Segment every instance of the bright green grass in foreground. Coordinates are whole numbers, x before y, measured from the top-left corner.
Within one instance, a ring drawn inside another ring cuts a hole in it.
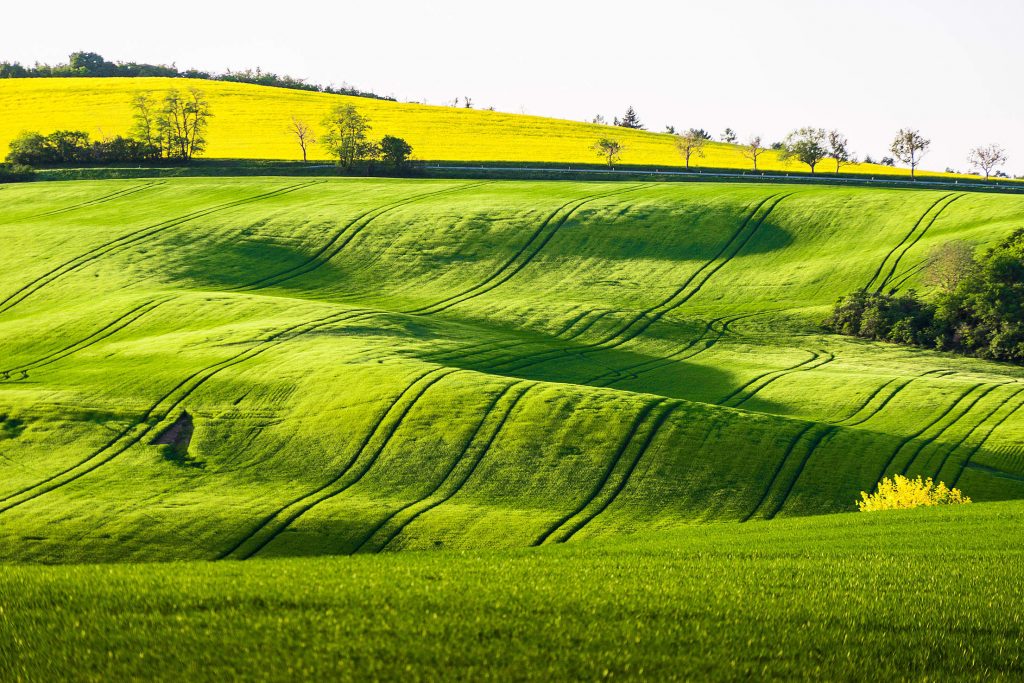
[[[272,560],[243,563],[187,563],[58,567],[4,567],[0,575],[0,679],[124,680],[130,678],[170,680],[703,680],[1020,680],[1024,675],[1024,619],[1019,608],[1024,600],[1024,505],[1013,503],[756,522],[748,525],[705,525],[622,541],[589,542],[535,550],[407,553],[373,557]]]
[[[837,297],[861,286],[886,289],[915,286],[929,249],[953,237],[988,245],[1024,224],[1024,196],[795,186],[253,178],[35,183],[0,190],[0,558],[9,561],[54,562],[269,558],[421,549],[521,547],[661,530],[701,521],[741,521],[842,511],[887,472],[929,475],[958,486],[977,502],[1024,498],[1024,369],[822,334],[817,324]]]

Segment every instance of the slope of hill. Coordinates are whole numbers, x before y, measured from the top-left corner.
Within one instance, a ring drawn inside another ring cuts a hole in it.
[[[293,115],[315,125],[339,102],[352,103],[370,118],[374,137],[390,134],[405,138],[412,144],[418,159],[457,161],[555,162],[565,164],[591,164],[601,162],[590,148],[599,137],[613,136],[627,146],[621,163],[670,167],[683,166],[671,135],[570,121],[496,112],[401,103],[224,82],[152,78],[0,79],[0,150],[6,150],[9,141],[21,131],[34,130],[47,133],[59,129],[82,129],[95,136],[126,134],[131,124],[130,99],[138,92],[196,87],[206,92],[215,115],[210,124],[208,158],[301,160],[301,151],[288,130]],[[694,166],[748,170],[751,165],[737,146],[710,142],[704,158],[692,160]],[[807,167],[794,161],[782,162],[776,152],[768,151],[759,160],[759,169],[805,172]],[[909,171],[869,163],[843,167],[844,172],[889,175],[905,175]],[[316,146],[311,158],[326,159],[325,151]],[[827,160],[818,170],[831,170]],[[946,173],[921,173],[946,177]]]
[[[1023,368],[824,335],[816,324],[836,297],[867,284],[885,289],[913,286],[929,248],[951,238],[990,244],[1024,223],[1024,197],[854,188],[261,178],[34,183],[0,189],[0,465],[0,558],[46,562],[267,557],[424,548],[526,546],[670,527],[702,520],[745,520],[846,510],[887,471],[938,476],[978,500],[1024,498]]]
[[[396,554],[388,557],[308,558],[237,563],[134,564],[66,567],[6,567],[0,574],[0,620],[8,637],[0,654],[0,678],[7,680],[442,680],[967,680],[1018,680],[1023,673],[1019,604],[1024,599],[1023,505],[1017,501],[952,508],[808,518],[739,525],[708,525],[624,541],[587,543],[525,551]]]

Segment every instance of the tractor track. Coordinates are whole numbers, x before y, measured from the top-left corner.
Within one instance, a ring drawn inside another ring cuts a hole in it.
[[[238,200],[224,203],[194,212],[131,232],[97,246],[37,277],[0,301],[0,314],[7,312],[24,301],[33,294],[64,276],[101,258],[188,222],[222,211],[280,196],[325,182],[320,180],[299,183]]]
[[[956,486],[966,469],[970,467],[982,468],[985,466],[976,465],[972,462],[974,457],[984,444],[988,441],[989,437],[1011,417],[1024,405],[1024,401],[1021,401],[1002,418],[990,427],[988,431],[975,447],[972,449],[961,463],[958,472],[949,485],[951,489]]]
[[[380,539],[374,545],[374,552],[381,552],[413,522],[424,514],[453,498],[471,477],[498,437],[511,415],[525,395],[536,385],[520,381],[509,384],[500,391],[484,413],[462,451],[430,492],[418,499],[408,503],[386,517],[359,541],[352,553],[359,553],[379,535]],[[399,519],[390,531],[385,530],[395,519]],[[504,401],[506,405],[499,410],[497,406]]]
[[[959,411],[959,415],[953,417],[947,422],[933,435],[921,441],[911,455],[908,461],[901,470],[901,474],[906,475],[914,463],[926,447],[928,447],[949,430],[960,423],[982,399],[999,387],[1009,383],[1008,380],[999,383],[977,385],[983,389],[975,396]],[[946,416],[953,416],[952,411]]]
[[[493,369],[497,372],[515,372],[562,356],[584,354],[617,348],[637,337],[666,315],[690,300],[707,282],[716,273],[733,259],[754,236],[763,223],[779,203],[794,193],[784,195],[774,194],[762,199],[746,217],[714,256],[698,268],[671,294],[660,302],[640,312],[598,341],[568,349],[556,349],[525,359],[520,358],[495,365]],[[770,205],[756,221],[755,217],[766,205]]]
[[[570,513],[562,517],[533,541],[532,546],[538,546],[549,541],[564,543],[605,510],[618,496],[625,487],[637,465],[663,424],[678,405],[662,398],[645,404],[638,413],[625,437],[608,463],[602,476],[586,499]],[[609,488],[614,474],[620,467],[621,462],[624,468],[615,485]],[[631,446],[636,451],[632,458],[625,457]],[[594,510],[586,512],[593,504]]]
[[[819,432],[812,440],[808,447],[807,452],[799,464],[793,476],[774,509],[764,517],[768,520],[775,518],[788,501],[796,485],[812,456],[823,442],[828,438],[831,438],[840,428],[834,425],[830,425],[822,428]]]
[[[560,206],[547,217],[517,252],[488,277],[474,286],[436,302],[406,312],[411,314],[432,315],[443,311],[489,292],[508,281],[529,264],[544,248],[575,212],[588,203],[609,197],[649,188],[652,184],[640,184],[628,187],[572,200]]]
[[[50,365],[90,347],[122,330],[151,313],[175,297],[168,296],[160,299],[151,299],[137,306],[84,338],[41,357],[24,364],[5,370],[0,371],[0,380],[10,380],[12,375],[16,374],[21,375],[12,381],[21,381],[28,378],[28,371]]]
[[[881,275],[889,259],[914,235],[918,228],[928,216],[934,208],[944,200],[954,195],[956,193],[948,193],[936,199],[917,220],[911,229],[885,256],[877,267],[875,272],[862,289],[866,291],[872,287]]]
[[[0,498],[0,514],[10,510],[79,479],[108,463],[138,443],[160,425],[177,407],[181,405],[211,378],[226,369],[247,361],[290,340],[327,325],[374,316],[376,312],[364,310],[350,310],[292,325],[277,332],[232,356],[202,368],[180,382],[148,408],[141,418],[123,429],[105,444],[78,462],[40,481]]]
[[[936,210],[922,230],[906,245],[892,263],[888,273],[878,285],[876,289],[876,293],[881,293],[884,288],[889,284],[895,273],[902,259],[907,253],[912,248],[925,236],[937,220],[950,205],[964,197],[967,193],[959,193]]]
[[[149,189],[166,184],[166,181],[158,180],[122,189],[101,197],[58,209],[31,215],[15,219],[3,224],[12,225],[21,222],[63,214],[113,201]]]
[[[877,387],[852,414],[836,423],[846,427],[852,427],[865,423],[876,416],[900,393],[916,380],[931,376],[936,378],[955,374],[955,371],[947,370],[933,369],[914,377],[907,378],[901,377],[895,377]],[[860,412],[867,408],[874,399],[887,387],[901,380],[905,380],[896,389],[886,396],[876,408],[859,419],[854,420]]]
[[[811,355],[808,359],[787,368],[765,372],[755,377],[739,387],[716,403],[723,406],[733,404],[729,407],[739,407],[767,386],[784,377],[796,372],[808,371],[819,368],[833,361],[836,357],[828,352],[806,351]]]
[[[264,518],[258,525],[230,548],[219,555],[217,559],[226,559],[233,555],[242,560],[249,559],[261,551],[302,516],[321,503],[339,495],[360,481],[373,466],[409,413],[431,386],[459,370],[447,368],[436,368],[421,374],[404,388],[388,407],[383,416],[369,431],[351,457],[335,476],[320,486],[295,498]],[[340,482],[363,460],[358,472],[345,483]],[[378,443],[374,447],[370,446],[376,435]]]
[[[363,212],[348,222],[325,244],[304,262],[280,272],[245,284],[227,288],[226,291],[251,291],[277,285],[292,279],[314,272],[331,261],[364,229],[375,220],[388,212],[403,206],[440,195],[471,189],[488,184],[493,181],[471,183],[403,198]]]
[[[1024,387],[1020,387],[1014,391],[1007,397],[1001,401],[991,410],[980,419],[958,442],[948,449],[940,461],[933,476],[933,480],[938,481],[942,471],[945,467],[952,454],[957,450],[979,429],[991,418],[1009,403],[1024,391]],[[1001,421],[991,428],[988,433],[991,433]],[[1011,411],[1002,419],[1004,420],[1014,411]]]

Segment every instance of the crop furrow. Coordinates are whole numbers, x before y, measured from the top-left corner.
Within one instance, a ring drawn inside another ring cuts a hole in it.
[[[796,433],[790,440],[787,447],[778,461],[776,467],[765,488],[757,502],[747,515],[742,518],[740,522],[746,522],[750,520],[764,504],[796,446],[806,433],[814,427],[814,423],[810,423],[805,426]]]
[[[915,377],[907,378],[895,377],[884,383],[874,390],[852,414],[836,423],[848,427],[857,426],[868,421],[877,415],[900,393],[916,380],[931,376],[940,377],[955,373],[954,372],[935,369],[925,372]],[[859,419],[854,421],[854,418],[869,406],[871,402],[887,387],[902,380],[904,381],[884,398],[879,405]]]

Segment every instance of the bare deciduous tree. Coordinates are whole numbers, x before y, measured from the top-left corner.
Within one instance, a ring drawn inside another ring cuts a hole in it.
[[[605,158],[609,168],[613,167],[615,162],[620,158],[625,146],[615,140],[610,138],[603,138],[594,143],[592,148],[598,156]]]
[[[921,159],[930,147],[931,142],[922,136],[920,132],[909,128],[899,130],[889,149],[898,160],[910,166],[911,178],[915,178],[916,169]]]
[[[974,248],[967,242],[955,240],[937,246],[930,252],[924,277],[925,283],[947,293],[955,291],[960,282],[968,276],[976,266],[974,258]]]
[[[767,150],[762,144],[762,138],[758,134],[750,137],[742,149],[743,155],[752,161],[754,171],[758,171],[757,164],[758,157]]]
[[[138,93],[130,100],[133,111],[133,123],[130,134],[135,139],[154,149],[158,156],[162,156],[163,150],[162,140],[159,130],[159,112],[156,102],[149,93]]]
[[[293,116],[289,128],[289,132],[295,136],[301,149],[303,163],[307,162],[307,150],[309,146],[316,143],[316,138],[314,129],[304,121]]]
[[[996,144],[985,145],[972,149],[968,157],[968,162],[973,166],[981,169],[984,173],[986,181],[988,180],[993,170],[1006,163],[1008,157],[1004,149]]]
[[[703,149],[708,139],[692,128],[685,132],[676,139],[677,150],[684,159],[686,168],[690,168],[691,157],[695,155],[702,158],[705,155]]]
[[[841,166],[855,161],[849,149],[849,145],[847,137],[837,130],[832,130],[827,134],[828,152],[830,157],[835,161],[836,167],[836,175],[840,172]]]

